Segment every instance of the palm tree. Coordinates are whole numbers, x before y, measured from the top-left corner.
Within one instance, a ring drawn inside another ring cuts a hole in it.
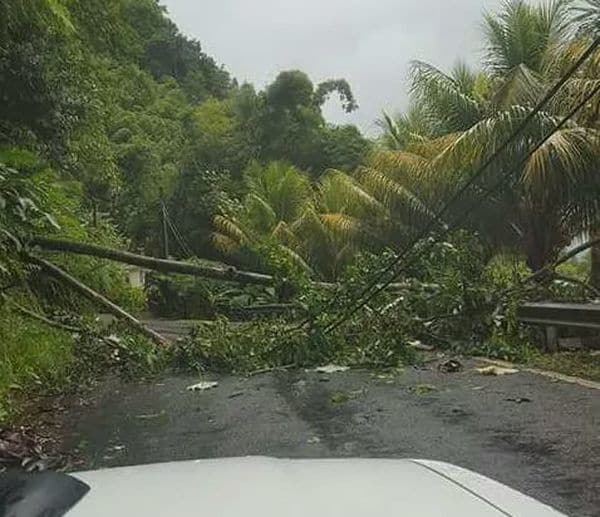
[[[308,177],[292,166],[283,162],[277,161],[269,163],[265,168],[256,163],[249,167],[246,176],[248,191],[241,206],[224,210],[223,214],[215,216],[213,222],[215,229],[212,238],[214,247],[226,256],[234,257],[243,262],[256,265],[261,262],[255,248],[262,242],[269,239],[277,242],[284,251],[303,269],[310,270],[304,259],[294,251],[295,238],[291,226],[300,216],[308,204],[312,203],[312,189]]]
[[[600,32],[600,0],[585,0],[581,5],[577,5],[572,8],[575,14],[574,23],[578,25],[579,29],[583,34],[588,35],[597,36]]]
[[[567,66],[571,65],[591,42],[600,35],[600,0],[587,0],[573,7],[574,19],[574,24],[577,28],[576,37],[572,39],[562,52],[556,54],[555,66],[558,71]],[[582,68],[576,79],[570,82],[561,101],[567,104],[579,101],[582,96],[586,96],[597,86],[600,79],[600,53],[596,52]],[[597,95],[592,101],[587,103],[585,108],[578,117],[578,124],[597,129],[600,129],[600,99]],[[593,287],[600,288],[600,245],[592,246],[590,279]],[[590,236],[593,240],[600,238],[600,220],[595,220],[590,223],[589,232]]]
[[[259,249],[266,241],[274,244],[298,266],[313,276],[326,280],[335,280],[358,251],[367,249],[374,250],[385,246],[396,247],[431,216],[430,211],[403,181],[403,175],[400,168],[392,167],[382,174],[378,168],[367,166],[361,167],[352,175],[336,170],[328,170],[314,186],[310,184],[306,175],[293,167],[281,162],[274,162],[265,167],[254,165],[247,173],[248,191],[239,209],[214,217],[213,245],[223,254],[251,265],[260,265]]]
[[[427,187],[434,188],[431,206],[439,205],[461,184],[513,133],[557,76],[556,55],[570,47],[568,1],[557,0],[538,6],[530,6],[521,1],[505,3],[499,14],[487,14],[484,20],[486,45],[484,74],[472,72],[463,66],[448,74],[421,62],[413,63],[412,86],[413,102],[428,120],[425,145],[409,142],[401,153],[414,152],[415,146],[426,150],[429,156],[422,166],[421,174]],[[573,121],[555,134],[532,155],[527,155],[541,139],[553,129],[558,119],[570,110],[575,97],[563,94],[543,112],[536,115],[526,129],[461,200],[449,214],[450,222],[474,205],[474,201],[503,175],[510,174],[508,184],[491,196],[486,196],[467,224],[480,230],[495,247],[516,246],[525,253],[529,265],[533,270],[544,266],[576,235],[589,226],[598,211],[599,181],[594,171],[599,154],[598,130],[579,121]],[[579,76],[567,86],[572,90],[581,91],[582,84]]]

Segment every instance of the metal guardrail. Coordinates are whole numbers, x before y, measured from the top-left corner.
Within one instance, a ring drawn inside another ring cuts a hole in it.
[[[557,327],[573,327],[593,329],[600,329],[600,304],[568,303],[546,302],[535,302],[521,305],[517,311],[517,319],[524,323],[544,326],[546,331],[546,341],[545,345],[548,350],[555,351],[558,347],[558,338]]]

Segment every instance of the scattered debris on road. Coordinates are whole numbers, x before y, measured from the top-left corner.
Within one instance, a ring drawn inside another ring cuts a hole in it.
[[[228,397],[229,399],[236,398],[243,395],[245,393],[242,391],[238,391],[231,393]]]
[[[343,366],[332,364],[328,364],[330,365],[321,366],[314,369],[315,372],[320,373],[329,374],[336,373],[345,372],[349,370],[349,366]]]
[[[214,381],[202,381],[196,384],[192,385],[191,385],[186,388],[189,391],[203,391],[208,390],[214,388],[218,386],[218,382]]]
[[[461,362],[456,359],[450,359],[438,365],[438,370],[444,373],[455,373],[461,371],[463,367]]]
[[[19,426],[21,427],[0,429],[0,472],[3,472],[7,467],[11,467],[17,466],[27,471],[44,470],[56,462],[48,456],[45,450],[48,446],[54,445],[49,438],[43,437],[34,432],[31,427]]]
[[[336,392],[331,395],[330,399],[332,404],[342,404],[349,401],[351,396],[347,393],[343,392]]]
[[[163,416],[167,413],[164,410],[156,413],[143,414],[137,415],[136,418],[144,420],[146,420],[158,418]]]
[[[494,365],[478,368],[474,368],[477,372],[483,375],[496,376],[500,376],[508,374],[513,374],[518,372],[518,369],[501,367]]]
[[[424,395],[430,393],[434,391],[437,391],[437,387],[431,384],[416,384],[418,385],[414,386],[413,391],[418,395]]]
[[[518,404],[525,403],[529,403],[533,401],[530,398],[526,397],[517,397],[515,398],[506,398],[505,400],[510,402],[514,402]]]
[[[434,346],[425,344],[423,343],[419,340],[415,340],[413,341],[409,341],[408,344],[412,347],[417,350],[426,351],[432,351],[434,350]]]

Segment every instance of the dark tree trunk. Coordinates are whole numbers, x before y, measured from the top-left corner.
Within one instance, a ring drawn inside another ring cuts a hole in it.
[[[524,250],[528,267],[535,272],[542,270],[548,265],[553,263],[556,259],[561,249],[565,247],[568,243],[565,239],[561,227],[560,222],[556,219],[556,215],[550,210],[544,210],[543,207],[537,207],[527,206],[524,228]]]
[[[591,249],[591,260],[590,281],[591,285],[596,288],[600,290],[600,245],[596,243]],[[600,226],[595,226],[590,232],[590,240],[600,240]]]

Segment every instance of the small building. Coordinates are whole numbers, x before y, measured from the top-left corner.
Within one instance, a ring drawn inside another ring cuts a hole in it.
[[[128,276],[128,280],[131,287],[143,289],[146,283],[146,277],[148,270],[138,266],[128,265],[125,268],[127,272]]]

